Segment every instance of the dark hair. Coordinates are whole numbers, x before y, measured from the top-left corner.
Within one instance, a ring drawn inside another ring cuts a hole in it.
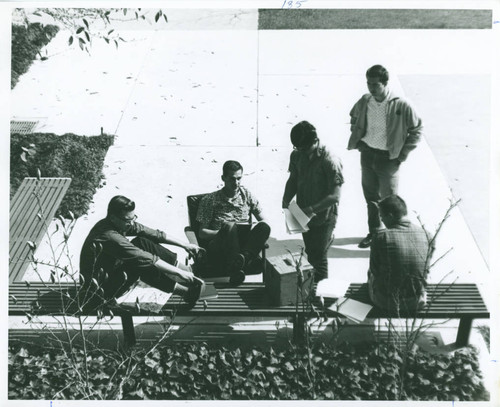
[[[379,206],[380,210],[386,214],[390,214],[396,219],[401,219],[402,217],[407,215],[407,207],[405,202],[402,198],[395,194],[393,195],[389,195],[379,202]]]
[[[118,195],[120,196],[114,196],[110,201],[108,205],[107,216],[113,215],[118,216],[126,212],[132,212],[135,208],[135,203],[128,198]]]
[[[227,160],[223,165],[223,175],[227,175],[230,172],[236,172],[243,169],[242,165],[237,161],[231,160]]]
[[[311,147],[318,138],[316,130],[313,125],[306,121],[301,121],[292,128],[290,135],[291,143],[297,148],[307,148]]]
[[[381,65],[375,65],[370,68],[366,71],[366,76],[372,78],[378,78],[380,82],[384,85],[387,85],[389,78],[389,73],[386,68]]]

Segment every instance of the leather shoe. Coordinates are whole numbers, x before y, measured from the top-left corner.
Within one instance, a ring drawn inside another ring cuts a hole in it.
[[[358,245],[359,248],[366,248],[370,247],[372,240],[372,235],[370,234],[368,234]]]

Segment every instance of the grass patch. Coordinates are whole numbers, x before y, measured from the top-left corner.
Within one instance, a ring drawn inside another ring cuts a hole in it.
[[[433,10],[411,9],[302,9],[259,9],[259,29],[263,30],[298,29],[492,29],[492,10]]]
[[[67,177],[72,178],[71,184],[56,214],[70,219],[69,210],[77,217],[87,213],[95,192],[99,188],[104,177],[102,170],[105,157],[109,148],[113,143],[115,137],[110,135],[94,136],[80,136],[72,134],[58,135],[46,133],[36,133],[27,135],[11,134],[10,155],[10,194],[11,198],[25,177],[35,177],[39,168],[42,177]],[[31,154],[26,154],[26,150],[30,150]],[[30,147],[31,143],[35,147]]]
[[[11,54],[11,89],[13,89],[17,83],[20,76],[27,72],[38,54],[42,60],[43,58],[40,53],[42,48],[48,44],[57,33],[59,31],[59,27],[52,25],[43,25],[39,23],[33,23],[26,26],[20,25],[12,25]]]

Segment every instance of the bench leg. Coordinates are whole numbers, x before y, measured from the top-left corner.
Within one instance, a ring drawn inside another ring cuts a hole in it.
[[[456,339],[456,346],[459,347],[463,347],[468,345],[469,344],[469,340],[470,334],[472,327],[472,323],[473,319],[469,317],[462,317],[460,320],[459,326]]]
[[[131,314],[121,315],[124,339],[124,343],[126,348],[134,346],[136,343],[135,328],[134,330],[133,318]]]
[[[306,328],[305,323],[305,318],[303,314],[298,314],[300,315],[294,315],[293,318],[293,337],[294,343],[299,344],[303,344],[305,341]]]

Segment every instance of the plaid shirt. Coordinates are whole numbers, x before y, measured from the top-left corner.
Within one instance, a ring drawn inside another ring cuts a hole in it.
[[[200,224],[200,228],[215,230],[219,230],[224,222],[248,222],[250,218],[250,214],[260,215],[262,210],[258,201],[245,187],[240,186],[238,191],[234,197],[227,197],[224,193],[222,189],[209,194],[202,199],[199,206],[196,219]]]
[[[374,234],[371,245],[370,258],[371,287],[375,304],[387,304],[387,308],[391,308],[391,304],[400,300],[403,301],[417,299],[425,292],[425,281],[428,271],[427,259],[430,260],[429,243],[426,231],[421,227],[417,226],[406,220],[402,220],[391,228],[381,230]]]

